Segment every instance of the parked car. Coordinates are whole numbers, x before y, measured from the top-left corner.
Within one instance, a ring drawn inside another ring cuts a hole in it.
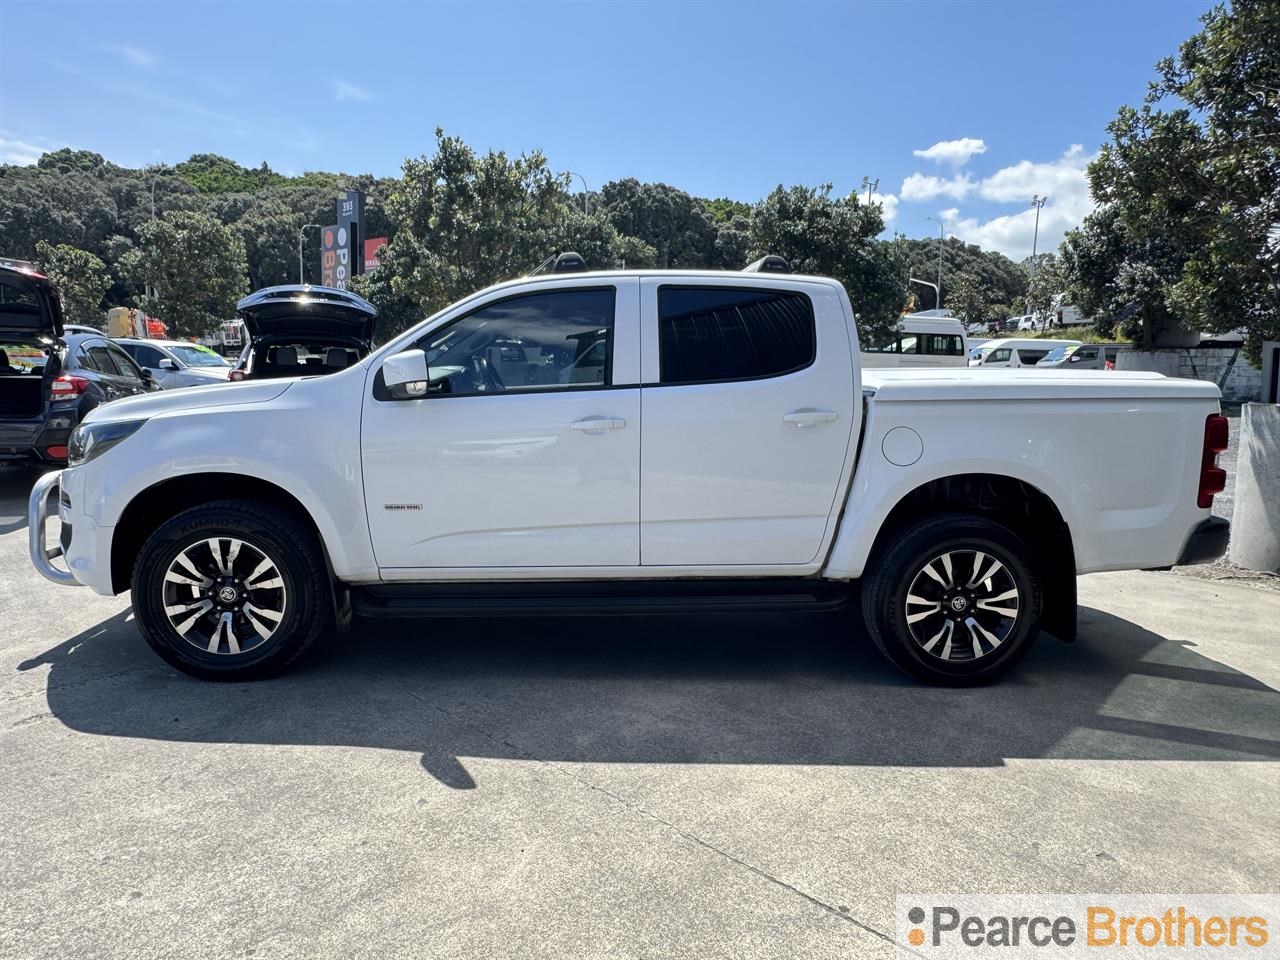
[[[66,334],[58,291],[47,278],[30,271],[0,265],[0,461],[65,462],[71,431],[93,408],[108,401],[149,391],[154,385],[147,375],[100,333]]]
[[[101,329],[87,325],[79,324],[64,324],[64,332],[68,334],[93,334],[102,335],[103,331]]]
[[[901,319],[894,337],[886,342],[860,344],[862,368],[929,367],[966,366],[968,350],[966,331],[961,320],[953,318],[907,315]]]
[[[120,338],[113,341],[141,367],[149,372],[154,380],[166,388],[209,385],[227,381],[232,368],[230,363],[211,350],[189,342],[133,338]]]
[[[376,309],[364,299],[347,291],[311,285],[288,285],[261,289],[237,303],[237,310],[243,321],[248,341],[230,375],[231,380],[236,381],[330,374],[353,365],[369,353],[376,323]]]
[[[1054,349],[1081,346],[1079,341],[1069,340],[998,338],[983,343],[976,358],[969,358],[968,367],[1012,368],[1034,366]]]
[[[1131,349],[1126,345],[1110,344],[1079,344],[1075,346],[1063,346],[1054,348],[1037,363],[1036,367],[1055,368],[1065,368],[1082,370],[1091,369],[1114,369],[1116,357],[1121,350]]]
[[[1216,385],[1146,373],[1013,372],[998,379],[965,368],[861,371],[850,298],[836,280],[789,274],[779,257],[744,271],[553,272],[488,287],[421,322],[354,364],[327,376],[233,384],[120,401],[95,410],[72,436],[70,467],[38,480],[30,500],[31,557],[44,577],[109,595],[131,589],[135,620],[152,649],[177,668],[205,678],[242,679],[278,672],[352,611],[370,617],[829,609],[858,596],[870,638],[895,664],[932,683],[964,684],[990,680],[1016,663],[1043,629],[1065,641],[1076,633],[1076,573],[1198,563],[1223,555],[1230,525],[1209,510],[1226,477],[1214,460],[1227,441]],[[45,555],[48,492],[58,487],[67,570]]]

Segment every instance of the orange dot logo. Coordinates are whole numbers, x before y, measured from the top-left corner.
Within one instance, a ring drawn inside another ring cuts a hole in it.
[[[910,945],[916,947],[923,945],[925,938],[924,932],[919,926],[925,919],[925,911],[919,906],[911,908],[908,912],[907,917],[910,923],[915,925],[909,932],[907,938]]]

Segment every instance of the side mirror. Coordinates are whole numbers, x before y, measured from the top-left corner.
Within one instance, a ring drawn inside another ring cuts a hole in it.
[[[1070,363],[1076,363],[1081,361],[1083,358],[1077,355],[1076,356],[1072,356],[1069,360]]]
[[[140,369],[141,373],[141,377],[143,381],[152,381],[154,378],[151,370],[145,367]]]
[[[174,360],[167,358],[163,358],[159,361],[158,368],[162,370],[178,370],[178,365]]]
[[[417,399],[426,396],[430,383],[430,374],[425,353],[422,349],[411,349],[392,355],[384,360],[381,367],[384,383],[391,396],[395,399]]]

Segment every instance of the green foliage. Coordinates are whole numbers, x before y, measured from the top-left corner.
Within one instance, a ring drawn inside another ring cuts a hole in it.
[[[266,188],[283,184],[287,179],[272,171],[265,162],[257,169],[246,168],[227,158],[214,154],[197,154],[175,167],[176,173],[202,193],[208,194],[221,193],[255,193]]]
[[[752,213],[752,205],[725,197],[700,201],[705,209],[710,213],[717,224],[730,223],[737,219],[749,220]]]
[[[955,278],[945,302],[952,313],[967,325],[980,324],[989,320],[988,288],[981,277],[973,270],[966,270]]]
[[[1111,138],[1089,169],[1091,189],[1100,208],[1064,241],[1062,252],[1067,281],[1078,305],[1095,304],[1101,324],[1132,329],[1147,347],[1164,331],[1180,326],[1211,332],[1245,329],[1247,354],[1256,361],[1261,340],[1280,335],[1280,116],[1280,6],[1272,0],[1238,0],[1229,8],[1217,6],[1202,17],[1203,29],[1183,44],[1177,56],[1157,64],[1157,77],[1140,107],[1123,107],[1108,127]]]
[[[35,248],[43,273],[53,281],[61,295],[65,317],[68,322],[101,326],[104,314],[101,306],[112,281],[102,260],[88,252],[65,244],[54,246],[40,240]]]
[[[992,315],[1002,312],[1007,316],[1010,310],[1026,293],[1027,273],[1010,259],[994,251],[985,251],[951,236],[943,244],[942,302],[945,307],[951,307],[952,285],[960,276],[968,274],[975,278],[988,310]],[[933,283],[937,283],[939,239],[904,239],[900,241],[906,257],[910,276]],[[932,309],[936,307],[933,289],[912,283],[911,290],[919,309]]]
[[[857,197],[831,198],[829,184],[815,189],[803,186],[777,187],[755,210],[750,227],[751,259],[773,252],[787,258],[794,272],[830,276],[844,283],[858,316],[861,337],[870,341],[886,340],[896,325],[907,297],[907,268],[899,247],[874,240],[884,227],[879,206],[864,206]]]
[[[1019,333],[1019,336],[1060,340],[1077,340],[1083,343],[1110,343],[1125,342],[1124,340],[1099,329],[1096,325],[1081,325],[1083,326],[1056,327],[1030,332]]]
[[[1065,295],[1066,285],[1060,260],[1052,254],[1037,255],[1035,270],[1028,283],[1023,302],[1028,313],[1034,314],[1041,318],[1041,322],[1066,302]]]
[[[637,238],[655,251],[654,262],[634,265],[664,268],[712,268],[719,266],[715,242],[718,230],[716,220],[700,200],[681,190],[662,183],[642,183],[633,178],[606,183],[600,192],[609,220],[619,234]]]
[[[391,314],[379,322],[380,336],[388,336],[410,317],[417,319],[494,282],[526,274],[557,250],[576,250],[595,268],[614,268],[625,258],[630,265],[654,259],[654,249],[634,238],[624,243],[605,212],[593,207],[590,216],[568,198],[568,176],[553,174],[541,152],[511,158],[501,151],[478,154],[461,140],[436,130],[436,154],[404,161],[402,178],[391,191],[386,204],[391,239],[376,275],[359,285],[375,305]]]
[[[144,225],[139,231],[137,248],[126,253],[121,268],[136,286],[150,285],[151,293],[140,298],[140,306],[149,314],[165,322],[172,337],[203,336],[234,315],[236,301],[247,292],[245,247],[240,237],[218,221],[204,214],[181,212],[169,213]]]

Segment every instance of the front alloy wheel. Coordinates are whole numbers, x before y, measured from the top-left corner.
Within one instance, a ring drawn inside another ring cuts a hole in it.
[[[260,678],[279,671],[293,661],[333,622],[332,588],[318,537],[301,517],[268,504],[245,500],[224,500],[186,510],[163,523],[143,545],[133,574],[133,605],[139,629],[151,647],[172,666],[204,679],[237,680]]]
[[[261,548],[232,537],[216,537],[198,542],[176,554],[164,578],[164,611],[173,630],[187,641],[206,653],[232,655],[246,653],[271,640],[284,618],[288,601],[288,592],[277,564]]]

